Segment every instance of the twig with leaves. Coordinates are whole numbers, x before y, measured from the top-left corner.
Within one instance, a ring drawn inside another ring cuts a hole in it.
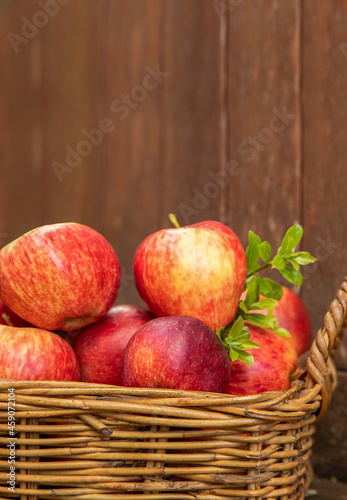
[[[286,233],[273,259],[271,246],[267,241],[263,241],[253,231],[249,231],[249,243],[246,250],[247,268],[247,277],[245,285],[246,296],[239,303],[238,309],[234,320],[225,327],[217,330],[217,335],[229,353],[232,361],[237,359],[246,362],[249,367],[254,363],[253,356],[246,351],[260,346],[250,340],[250,332],[245,322],[268,329],[283,337],[290,337],[290,333],[285,329],[278,326],[278,321],[273,312],[283,294],[282,285],[271,279],[262,277],[258,274],[267,268],[276,269],[290,283],[301,286],[303,279],[300,270],[300,266],[312,263],[317,260],[308,252],[302,251],[295,252],[295,248],[301,240],[303,233],[303,227],[296,222]],[[268,309],[267,315],[253,311]]]

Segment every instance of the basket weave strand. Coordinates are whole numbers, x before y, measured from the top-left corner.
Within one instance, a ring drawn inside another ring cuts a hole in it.
[[[331,355],[340,342],[344,324],[347,316],[347,276],[341,285],[336,297],[331,304],[329,311],[325,314],[324,321],[324,325],[318,332],[312,344],[310,354],[307,360],[307,386],[311,387],[317,382],[321,387],[322,402],[318,420],[322,418],[328,407],[334,390],[336,385],[336,375],[334,372],[334,367],[332,362]]]
[[[328,406],[337,381],[332,355],[338,345],[347,313],[347,279],[345,279],[324,318],[324,324],[313,342],[304,370],[288,391],[239,396],[164,389],[131,388],[70,382],[24,381],[0,380],[0,500],[14,498],[33,500],[52,498],[78,500],[184,500],[269,499],[292,500],[302,499],[313,475],[310,459],[316,420],[322,417]],[[8,437],[8,388],[15,392],[15,439]],[[9,442],[15,442],[15,491],[9,490]]]

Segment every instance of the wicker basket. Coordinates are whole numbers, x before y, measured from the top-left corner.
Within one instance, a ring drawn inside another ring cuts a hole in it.
[[[184,500],[267,499],[302,499],[313,475],[310,459],[315,423],[326,411],[336,384],[336,373],[331,356],[340,339],[347,314],[347,281],[346,277],[313,343],[304,369],[289,391],[283,392],[270,392],[240,397],[218,394],[156,389],[127,388],[95,384],[48,382],[1,381],[0,464],[0,498],[42,499],[51,498],[97,500],[153,500],[176,499]],[[15,429],[8,425],[8,415],[15,416]]]

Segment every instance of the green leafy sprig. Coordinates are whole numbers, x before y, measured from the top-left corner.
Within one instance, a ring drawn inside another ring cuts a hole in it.
[[[244,326],[244,322],[243,317],[239,316],[233,323],[229,331],[225,328],[218,329],[216,333],[222,343],[230,354],[231,361],[234,361],[238,359],[247,363],[248,367],[252,365],[254,361],[253,357],[246,351],[255,348],[261,348],[258,344],[250,340],[250,333],[248,328]]]
[[[260,239],[253,231],[249,231],[249,244],[246,250],[247,266],[247,279],[246,284],[248,285],[252,276],[269,267],[276,269],[281,273],[283,277],[291,283],[301,287],[303,279],[299,267],[305,265],[315,262],[317,260],[308,252],[301,251],[295,252],[295,248],[301,240],[303,233],[303,227],[297,223],[288,229],[274,258],[271,261],[271,255],[272,251],[269,243]],[[260,258],[263,263],[259,264]]]
[[[295,223],[286,233],[273,259],[271,246],[267,241],[263,241],[253,231],[249,231],[249,243],[246,250],[247,268],[247,277],[245,286],[246,294],[244,299],[240,300],[237,312],[233,321],[225,327],[217,330],[217,335],[229,353],[232,361],[237,359],[246,362],[249,367],[254,363],[253,356],[246,352],[247,350],[260,347],[254,342],[250,341],[250,332],[245,322],[268,329],[283,337],[291,337],[286,329],[278,327],[278,321],[273,312],[283,294],[282,287],[276,281],[262,277],[258,274],[268,268],[277,269],[286,280],[300,287],[303,280],[299,267],[317,261],[309,252],[295,251],[295,247],[300,243],[303,233],[302,225]],[[265,309],[269,311],[265,314],[253,312]]]

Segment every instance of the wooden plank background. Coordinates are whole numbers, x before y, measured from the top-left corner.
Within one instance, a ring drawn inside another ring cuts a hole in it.
[[[326,2],[315,0],[77,0],[0,0],[0,92],[0,145],[1,149],[0,218],[1,246],[28,230],[48,222],[77,221],[94,227],[107,237],[118,253],[124,275],[117,303],[140,303],[132,276],[132,257],[138,244],[150,233],[168,225],[167,214],[175,211],[183,224],[215,218],[231,226],[246,246],[248,229],[253,229],[276,247],[288,226],[298,220],[304,227],[303,247],[318,257],[318,262],[304,272],[304,284],[300,292],[309,310],[315,332],[320,327],[326,310],[347,270],[347,176],[346,157],[347,109],[346,92],[347,70],[347,1],[341,0]],[[346,411],[341,413],[340,405],[347,395],[346,383],[338,387],[344,397],[334,398],[328,417],[318,428],[316,440],[332,451],[328,466],[317,462],[319,473],[346,479],[347,458],[339,452],[346,443]],[[347,343],[346,339],[339,351],[337,361],[342,381],[347,375]],[[52,167],[55,161],[68,167],[58,177]],[[86,134],[94,132],[94,146],[86,144]],[[340,421],[338,439],[334,433],[334,417]],[[79,157],[72,154],[67,165],[68,150],[82,151]],[[47,4],[55,5],[48,15],[42,11]],[[94,131],[104,125],[102,136]]]

